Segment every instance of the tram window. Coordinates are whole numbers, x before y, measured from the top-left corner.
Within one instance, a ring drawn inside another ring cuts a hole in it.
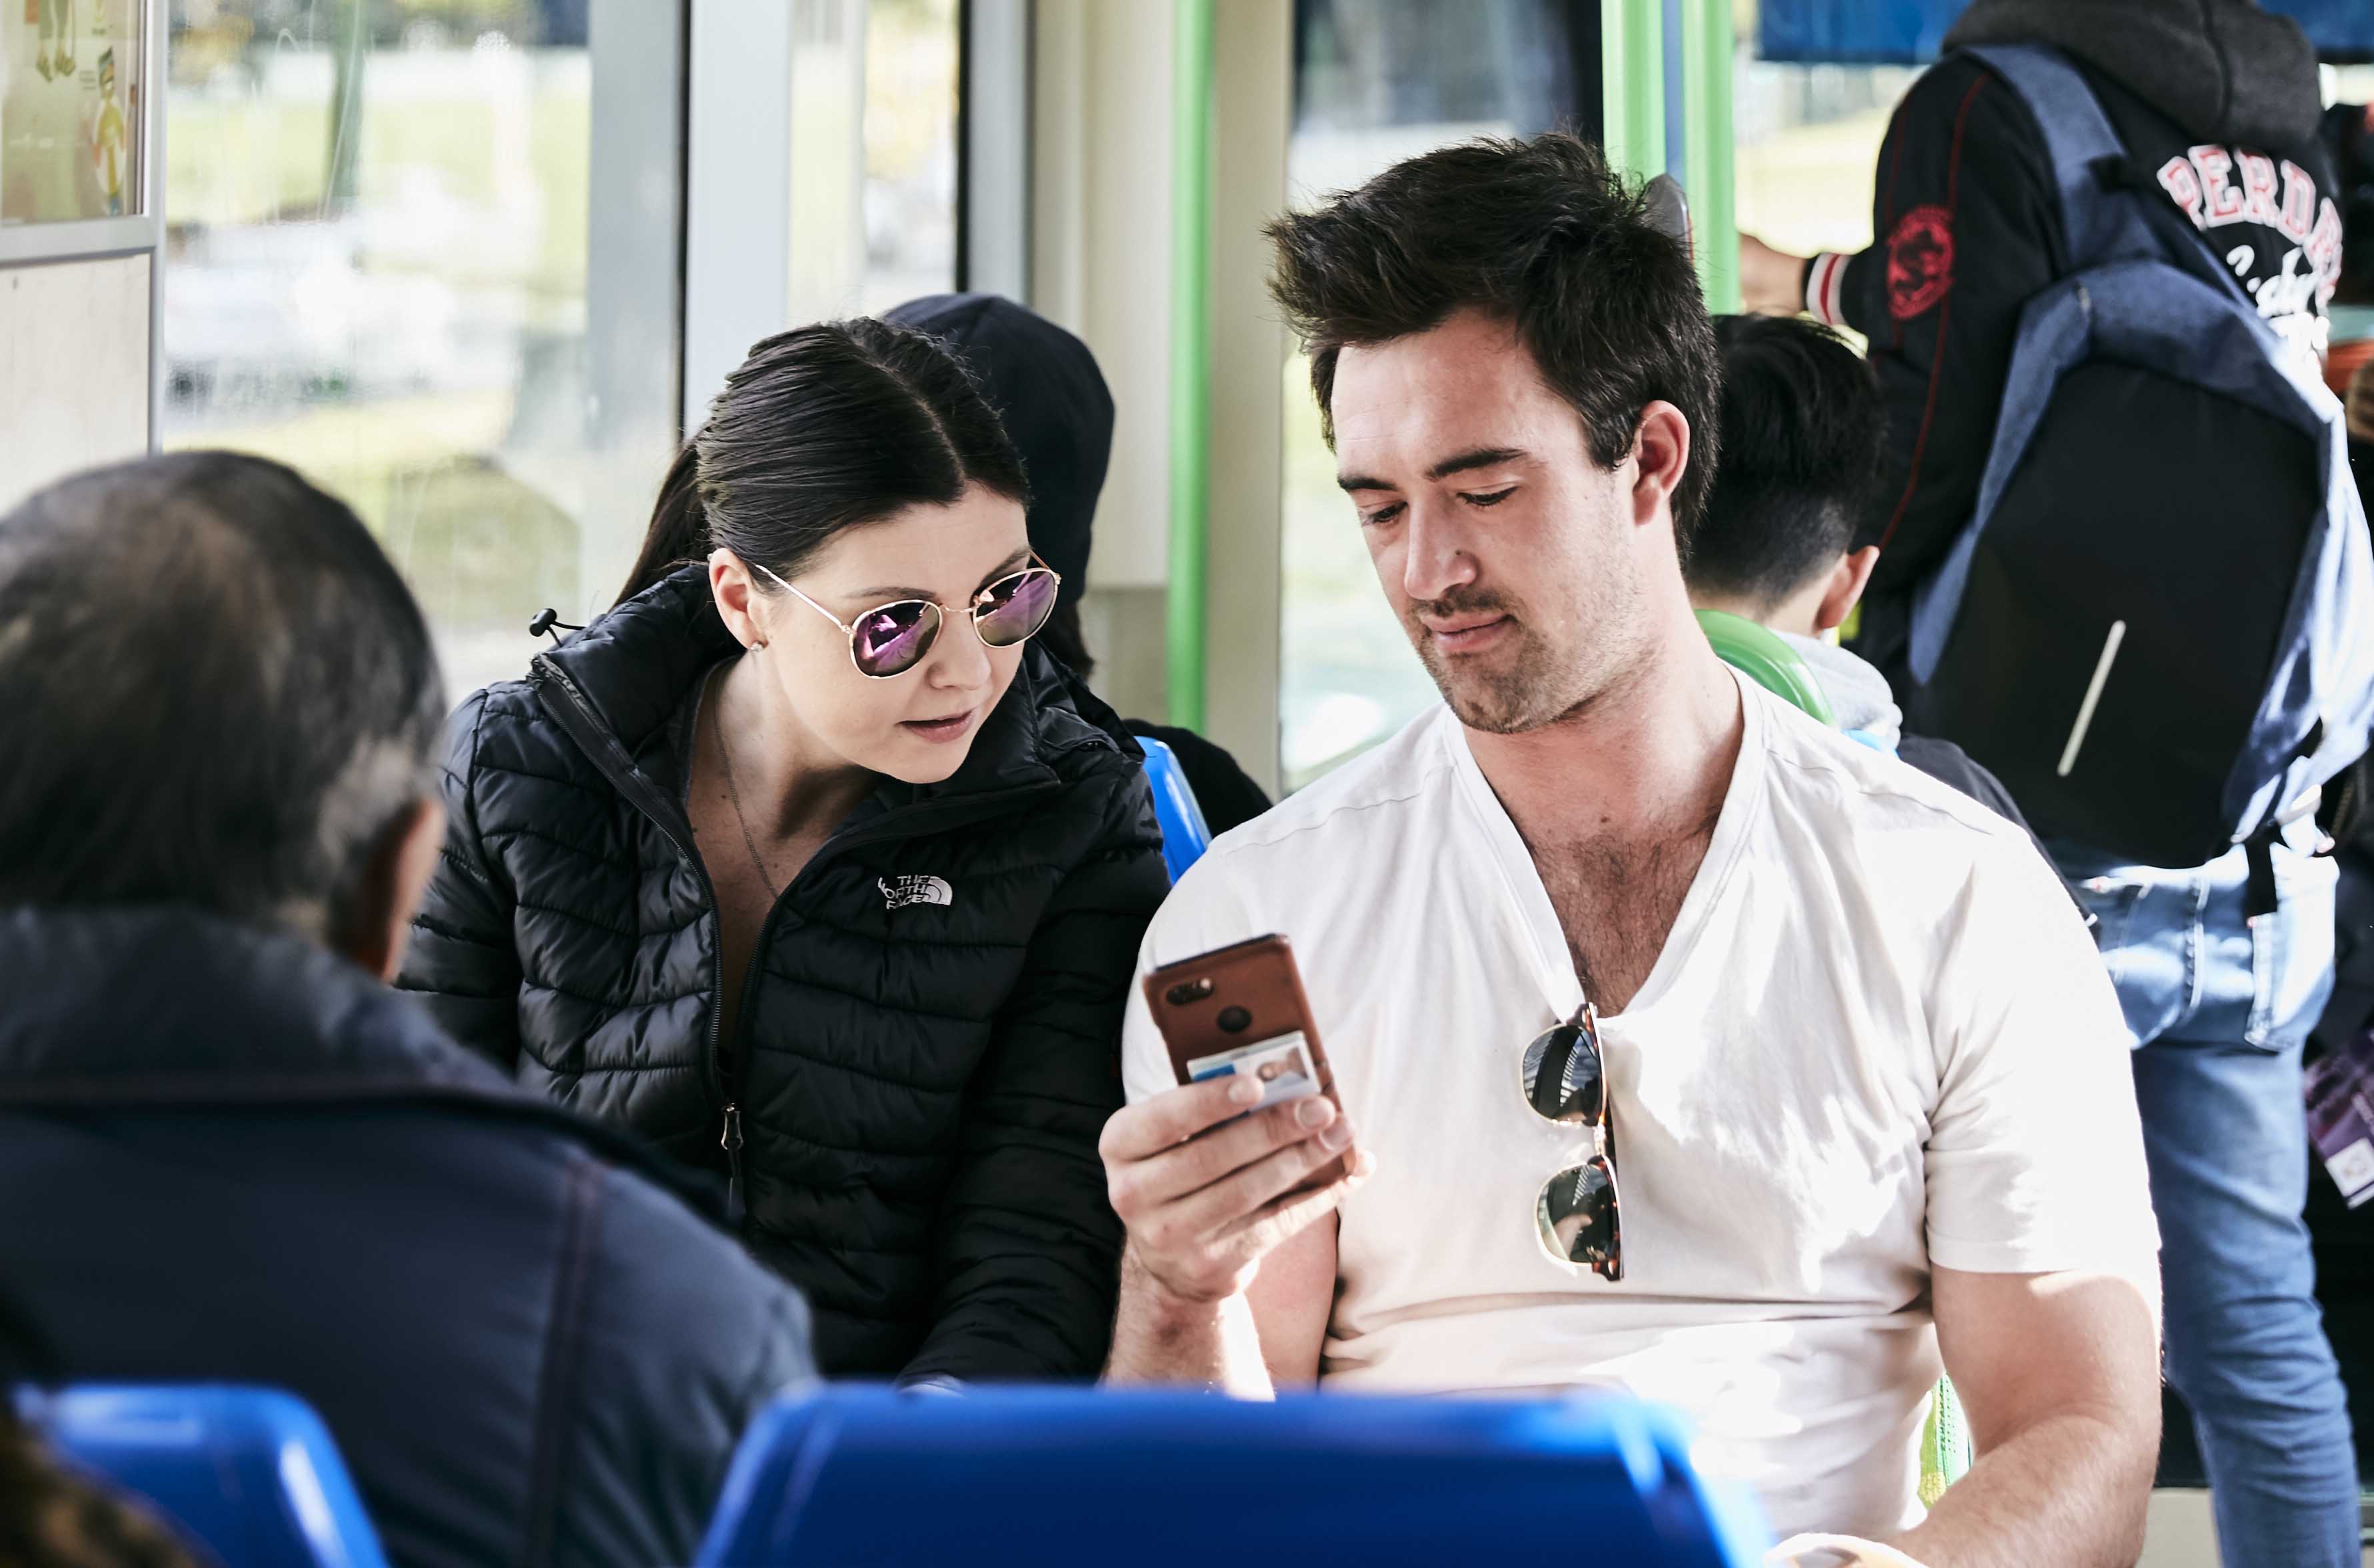
[[[167,247],[162,276],[162,439],[168,447],[229,446],[289,462],[349,502],[385,545],[429,615],[452,692],[523,673],[530,654],[525,618],[548,603],[574,620],[622,582],[675,437],[676,85],[648,64],[676,47],[672,7],[589,6],[584,0],[170,0],[168,12]]]
[[[1734,71],[1735,199],[1738,228],[1793,253],[1859,251],[1870,242],[1872,206],[1878,151],[1896,105],[1919,74],[1917,66],[1772,63],[1753,56],[1753,32]]]
[[[1449,7],[1424,0],[1296,0],[1294,112],[1288,155],[1288,201],[1302,208],[1423,150],[1484,135],[1530,135],[1593,116],[1595,76],[1587,104],[1577,88],[1596,67],[1596,0],[1498,0]],[[1287,788],[1298,788],[1376,743],[1437,699],[1434,690],[1380,591],[1351,509],[1334,482],[1334,463],[1322,438],[1304,360],[1297,353],[1286,364],[1281,758]]]
[[[859,311],[876,314],[920,295],[953,290],[956,286],[957,127],[959,37],[958,0],[871,0],[867,9],[864,71],[863,219],[865,265]]]
[[[352,505],[388,549],[429,614],[452,693],[523,673],[532,650],[523,627],[546,604],[573,622],[604,607],[628,572],[678,430],[680,113],[678,7],[554,0],[169,0],[161,434],[167,447],[227,446],[288,461]],[[799,131],[844,148],[858,188],[842,185],[831,237],[808,230],[816,315],[868,311],[954,286],[958,0],[799,0],[797,41],[820,73],[863,51],[864,92],[808,95],[835,116]]]

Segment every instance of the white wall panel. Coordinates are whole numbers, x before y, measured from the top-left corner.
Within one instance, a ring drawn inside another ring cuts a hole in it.
[[[148,449],[150,411],[150,259],[146,254],[0,268],[0,511],[53,479],[87,467],[143,454]]]

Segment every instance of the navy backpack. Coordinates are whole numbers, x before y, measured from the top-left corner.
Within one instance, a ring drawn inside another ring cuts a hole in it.
[[[1975,510],[1940,565],[1915,591],[1910,637],[1909,726],[1951,737],[2001,778],[2042,834],[2166,868],[2200,866],[2305,810],[2316,789],[2366,752],[2374,693],[2374,564],[2349,462],[2342,409],[2305,354],[2286,345],[2177,206],[2132,167],[2087,82],[2061,54],[2035,46],[1969,51],[2022,96],[2041,131],[2062,197],[2067,270],[2025,307]]]

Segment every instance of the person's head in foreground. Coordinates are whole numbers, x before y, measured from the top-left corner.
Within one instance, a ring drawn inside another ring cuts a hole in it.
[[[1313,383],[1357,527],[1445,704],[1216,846],[1184,877],[1150,927],[1140,967],[1166,965],[1270,932],[1287,935],[1338,1092],[1244,1115],[1259,1086],[1223,1080],[1181,1087],[1149,1009],[1134,1003],[1122,1051],[1131,1102],[1106,1128],[1107,1179],[1130,1234],[1110,1376],[1266,1392],[1283,1383],[1457,1393],[1617,1386],[1685,1410],[1706,1468],[1756,1487],[1780,1529],[1890,1537],[1933,1568],[1986,1561],[2105,1562],[2133,1552],[2157,1445],[2155,1229],[2117,1001],[2066,894],[2016,828],[1734,677],[1698,630],[1683,577],[1716,466],[1718,348],[1688,256],[1589,145],[1556,135],[1441,148],[1275,226],[1277,297],[1311,349]],[[1917,1435],[1939,1371],[1951,1370],[1987,1460],[1923,1520]]]
[[[411,908],[442,841],[433,765],[446,705],[429,631],[410,592],[350,510],[277,464],[221,453],[189,453],[88,473],[35,494],[0,523],[0,719],[18,741],[0,776],[0,903],[87,906],[175,905],[290,933],[335,950],[382,978],[394,972]]]
[[[1692,598],[1701,607],[1726,611],[1800,637],[1814,637],[1840,626],[1858,601],[1880,552],[1875,547],[1853,548],[1853,536],[1875,483],[1884,432],[1878,392],[1867,362],[1832,331],[1807,319],[1730,314],[1715,321],[1723,380],[1721,410],[1726,442],[1686,572]]]
[[[854,770],[915,784],[937,784],[954,773],[1017,675],[1028,640],[1053,611],[1060,579],[1031,553],[1026,525],[1027,485],[1012,442],[964,370],[923,335],[866,318],[800,328],[763,341],[734,373],[669,475],[625,598],[650,589],[688,560],[705,559],[716,612],[748,656],[746,690],[770,728],[817,772]]]
[[[416,897],[443,843],[434,759],[445,709],[429,630],[395,570],[351,511],[274,462],[194,452],[104,468],[54,484],[0,518],[0,1213],[11,1295],[61,1382],[245,1383],[290,1390],[328,1424],[394,1562],[497,1562],[529,1554],[574,1566],[690,1559],[742,1424],[777,1385],[810,1373],[802,1303],[670,1189],[645,1152],[528,1098],[389,989]]]

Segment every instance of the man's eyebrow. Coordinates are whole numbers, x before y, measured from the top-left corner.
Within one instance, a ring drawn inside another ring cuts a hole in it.
[[[1493,466],[1526,458],[1529,454],[1521,449],[1501,447],[1475,449],[1440,462],[1428,470],[1426,477],[1430,483],[1460,473]],[[1339,488],[1347,492],[1366,490],[1392,491],[1400,488],[1389,481],[1362,475],[1340,475],[1337,481]]]
[[[1529,454],[1520,449],[1500,447],[1475,449],[1444,460],[1428,470],[1427,477],[1430,481],[1438,481],[1453,475],[1481,468],[1496,466],[1524,458]]]

